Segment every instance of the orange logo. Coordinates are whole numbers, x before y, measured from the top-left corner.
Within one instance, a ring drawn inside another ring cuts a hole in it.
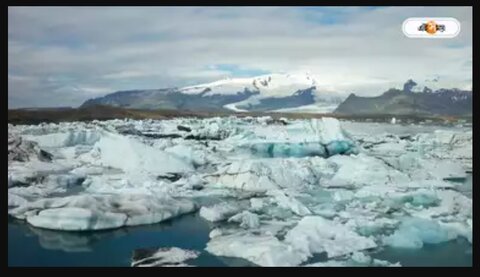
[[[440,25],[436,24],[436,22],[432,20],[431,20],[426,23],[424,23],[418,27],[419,32],[420,31],[424,31],[431,35],[434,35],[437,31],[444,32],[445,30],[445,25]]]

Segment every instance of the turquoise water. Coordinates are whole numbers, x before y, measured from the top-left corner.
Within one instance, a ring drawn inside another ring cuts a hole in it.
[[[8,228],[8,266],[130,266],[133,251],[140,248],[177,247],[202,251],[201,255],[195,260],[188,263],[199,266],[213,266],[217,267],[230,266],[252,266],[248,261],[240,259],[217,257],[203,251],[209,239],[208,235],[209,231],[209,224],[196,215],[186,215],[178,219],[158,224],[124,228],[109,231],[89,232],[61,232],[35,228],[17,220],[9,219]]]
[[[398,261],[403,266],[409,266],[413,267],[420,266],[451,267],[471,267],[473,262],[472,247],[467,240],[463,238],[444,243],[436,244],[426,244],[420,249],[406,249],[390,248],[390,247],[371,255],[375,258],[392,261]]]
[[[232,266],[255,266],[242,259],[213,256],[204,250],[209,239],[208,235],[213,226],[195,213],[172,220],[157,224],[123,228],[108,231],[86,232],[62,232],[35,228],[21,221],[15,220],[9,217],[8,226],[8,266],[130,266],[133,250],[142,248],[177,247],[201,251],[201,256],[188,263],[199,266],[217,267]],[[400,262],[402,266],[472,266],[472,245],[464,239],[459,239],[448,242],[437,244],[425,244],[422,249],[406,249],[384,248],[371,253],[372,257],[393,262]],[[472,186],[472,178],[469,174],[466,179],[449,181],[464,183],[456,188],[471,198]],[[322,261],[326,259],[325,255],[319,254],[306,263]],[[197,199],[204,204],[217,202],[212,199]],[[314,197],[322,197],[321,194]]]
[[[201,251],[201,256],[189,263],[194,265],[212,267],[237,266],[255,266],[247,261],[240,259],[213,256],[203,250],[208,242],[209,224],[197,215],[185,215],[178,219],[158,224],[124,228],[109,231],[91,232],[63,232],[40,229],[32,227],[20,221],[9,219],[8,230],[8,266],[130,266],[132,253],[135,249],[144,248],[169,247],[174,246],[187,249],[193,249]],[[472,247],[465,239],[458,239],[450,242],[432,245],[427,244],[421,249],[402,249],[386,248],[371,254],[374,258],[386,260],[393,262],[399,262],[404,266],[472,266]],[[315,258],[308,262],[315,262]]]

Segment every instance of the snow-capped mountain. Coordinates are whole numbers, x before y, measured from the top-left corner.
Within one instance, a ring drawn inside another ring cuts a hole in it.
[[[290,111],[305,111],[304,107],[308,107],[309,110],[327,112],[332,111],[346,98],[346,94],[319,89],[319,82],[308,73],[296,73],[294,74],[271,74],[248,78],[229,78],[209,83],[186,87],[155,90],[122,91],[110,94],[103,97],[89,100],[81,106],[89,106],[99,104],[142,109],[181,109],[199,111],[222,110],[245,111],[273,111],[286,109]]]
[[[208,90],[204,95],[208,96],[222,94],[235,94],[239,91],[246,89],[253,91],[259,91],[261,95],[273,97],[281,97],[290,96],[294,90],[295,91],[314,87],[317,85],[316,80],[311,77],[309,73],[302,74],[272,74],[259,76],[251,78],[228,78],[210,83],[187,87],[180,89],[181,92],[187,94],[198,94]]]

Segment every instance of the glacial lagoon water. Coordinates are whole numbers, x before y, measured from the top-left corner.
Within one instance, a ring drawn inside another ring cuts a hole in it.
[[[9,219],[8,228],[8,266],[59,266],[63,267],[80,266],[112,266],[129,267],[133,250],[141,248],[171,247],[173,246],[201,251],[201,255],[189,263],[193,265],[210,267],[241,266],[256,266],[242,259],[213,256],[204,250],[208,240],[209,224],[196,214],[182,216],[174,220],[157,224],[124,228],[109,231],[91,232],[64,232],[47,230],[35,228],[17,220]],[[457,267],[472,266],[472,245],[464,239],[458,239],[446,243],[426,245],[421,249],[404,249],[386,248],[371,254],[372,257],[393,262],[400,262],[402,266],[450,266]],[[325,259],[320,255],[308,262],[316,262]]]
[[[62,232],[35,228],[22,221],[9,218],[8,225],[8,266],[117,266],[130,267],[133,250],[145,248],[176,247],[200,251],[201,255],[197,259],[187,262],[193,265],[211,267],[238,266],[256,266],[245,260],[236,258],[218,257],[210,254],[204,250],[209,239],[208,235],[212,227],[210,223],[202,219],[197,213],[183,216],[178,218],[157,224],[123,228],[113,230],[92,232]],[[387,247],[368,254],[374,258],[388,261],[394,263],[399,262],[403,266],[472,266],[473,260],[471,244],[462,237],[448,242],[437,244],[426,244],[420,249],[403,249]],[[466,180],[447,180],[453,182],[459,182],[464,183],[456,188],[471,199],[472,195],[472,179],[470,175]],[[317,255],[306,263],[318,262],[325,260],[325,255]],[[407,126],[406,130],[411,132],[411,127]],[[358,126],[352,124],[351,128]],[[398,130],[398,126],[394,130]]]
[[[201,255],[189,264],[200,266],[222,267],[227,266],[252,266],[249,262],[241,259],[227,258],[220,258],[207,253],[204,249],[209,239],[209,224],[196,214],[191,214],[169,221],[157,224],[123,228],[114,230],[91,232],[64,232],[35,228],[21,221],[9,219],[8,228],[8,266],[85,266],[130,267],[133,250],[141,248],[176,247],[202,251]]]

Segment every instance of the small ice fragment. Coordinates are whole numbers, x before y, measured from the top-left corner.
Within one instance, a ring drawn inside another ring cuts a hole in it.
[[[200,255],[200,251],[190,250],[186,250],[175,247],[170,248],[148,249],[138,249],[133,252],[131,267],[147,267],[170,266],[190,266],[184,263],[185,261],[197,258]]]

